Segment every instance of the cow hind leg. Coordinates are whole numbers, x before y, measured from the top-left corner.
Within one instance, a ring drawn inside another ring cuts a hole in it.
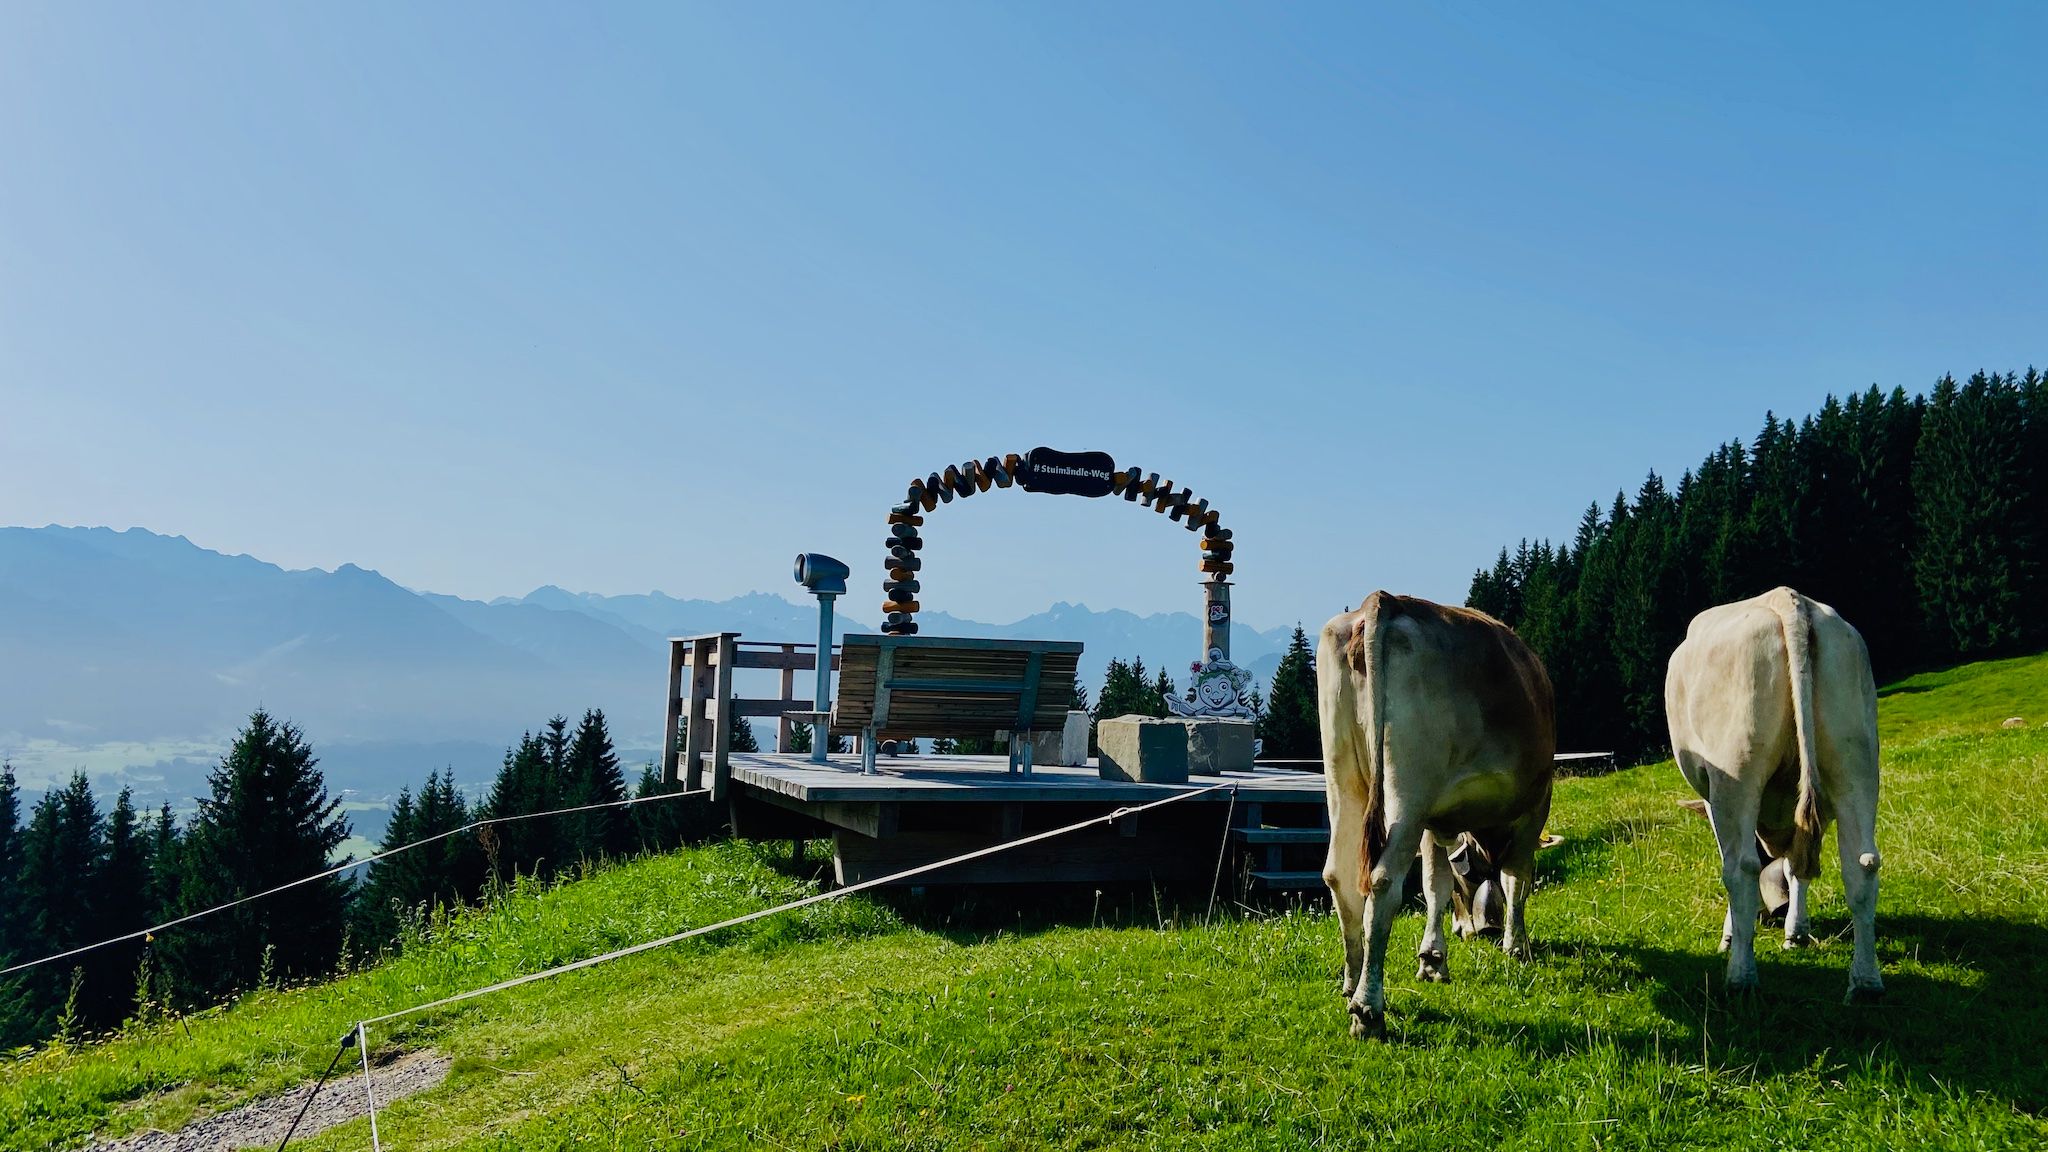
[[[1883,996],[1884,986],[1875,951],[1875,911],[1878,893],[1879,858],[1874,836],[1875,798],[1852,794],[1836,799],[1837,841],[1846,899],[1851,911],[1854,943],[1850,985],[1844,1001],[1851,1004],[1876,1002]]]
[[[1446,846],[1434,832],[1425,832],[1422,841],[1423,876],[1426,901],[1426,927],[1418,953],[1419,960],[1418,979],[1431,982],[1447,983],[1450,979],[1447,961],[1447,939],[1444,927],[1445,913],[1450,903],[1454,878]]]
[[[1387,845],[1372,869],[1370,887],[1365,891],[1364,913],[1366,944],[1363,976],[1349,1004],[1353,1037],[1383,1037],[1385,1012],[1384,981],[1386,949],[1393,918],[1401,902],[1406,875],[1421,845],[1423,829],[1416,823],[1396,822],[1388,830]]]
[[[1758,979],[1754,948],[1760,901],[1759,879],[1761,868],[1756,849],[1757,802],[1754,796],[1735,788],[1720,788],[1710,800],[1710,815],[1722,862],[1721,876],[1729,904],[1724,927],[1724,943],[1729,956],[1725,983],[1732,992],[1754,990]]]
[[[1523,818],[1515,827],[1499,872],[1505,907],[1501,947],[1510,956],[1520,960],[1530,959],[1533,953],[1526,921],[1526,906],[1534,885],[1535,855],[1547,814],[1547,803],[1539,810]]]
[[[1360,886],[1360,864],[1363,841],[1363,822],[1359,804],[1346,803],[1333,813],[1333,824],[1323,877],[1330,890],[1342,937],[1345,957],[1341,993],[1348,1001],[1357,989],[1364,963],[1364,895]]]

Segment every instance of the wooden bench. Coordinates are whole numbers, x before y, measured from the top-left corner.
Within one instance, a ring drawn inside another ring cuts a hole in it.
[[[931,737],[992,737],[1001,732],[1011,733],[1011,771],[1031,772],[1030,732],[1061,729],[1075,697],[1076,669],[1083,645],[1079,642],[1011,640],[907,635],[849,635],[842,641],[839,681],[829,729],[833,735],[860,735],[864,773],[875,772],[875,749],[880,739]]]

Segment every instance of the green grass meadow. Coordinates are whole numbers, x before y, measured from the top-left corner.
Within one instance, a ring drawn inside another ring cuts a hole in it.
[[[401,1021],[374,1036],[379,1057],[434,1046],[456,1061],[447,1082],[379,1113],[387,1149],[876,1148],[2044,1148],[2048,1130],[2048,656],[1919,676],[1885,689],[1879,948],[1890,995],[1879,1007],[1845,1008],[1849,934],[1832,852],[1813,904],[1820,947],[1782,953],[1760,932],[1761,993],[1732,1001],[1721,992],[1719,868],[1707,824],[1676,806],[1686,789],[1669,763],[1560,783],[1551,827],[1566,843],[1546,853],[1529,913],[1537,957],[1515,965],[1488,944],[1453,940],[1449,986],[1413,979],[1420,916],[1400,917],[1390,951],[1388,1042],[1352,1041],[1340,1000],[1338,928],[1319,907],[1237,907],[1204,924],[1205,893],[1026,891],[847,899]],[[101,1135],[167,1126],[311,1079],[353,1021],[810,892],[773,845],[721,844],[612,868],[551,889],[519,889],[487,910],[436,924],[399,959],[318,987],[262,992],[200,1017],[140,1024],[100,1044],[26,1054],[0,1066],[0,1149],[67,1148]],[[307,1149],[367,1149],[368,1125],[358,1120],[303,1141]]]

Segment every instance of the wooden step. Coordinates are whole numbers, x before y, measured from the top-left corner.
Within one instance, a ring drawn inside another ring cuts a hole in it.
[[[1322,874],[1318,871],[1254,871],[1249,874],[1255,882],[1269,889],[1290,889],[1319,888],[1324,886]]]
[[[1326,844],[1329,840],[1329,829],[1320,827],[1312,828],[1231,828],[1232,838],[1248,844]]]

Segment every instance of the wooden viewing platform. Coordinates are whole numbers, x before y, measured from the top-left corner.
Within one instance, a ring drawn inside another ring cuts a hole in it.
[[[1052,882],[1143,882],[1210,878],[1226,812],[1232,812],[1236,843],[1269,826],[1322,831],[1326,807],[1321,774],[1266,768],[1220,776],[1195,776],[1186,784],[1152,784],[1102,780],[1094,763],[1082,767],[1040,765],[1028,775],[1013,772],[1006,756],[922,756],[878,757],[876,774],[864,775],[859,754],[838,754],[821,766],[802,755],[734,752],[730,754],[731,805],[736,833],[753,839],[832,840],[836,883],[853,883],[1225,781],[1237,785],[1234,812],[1229,791],[1219,791],[1168,807],[918,877],[916,884]]]

